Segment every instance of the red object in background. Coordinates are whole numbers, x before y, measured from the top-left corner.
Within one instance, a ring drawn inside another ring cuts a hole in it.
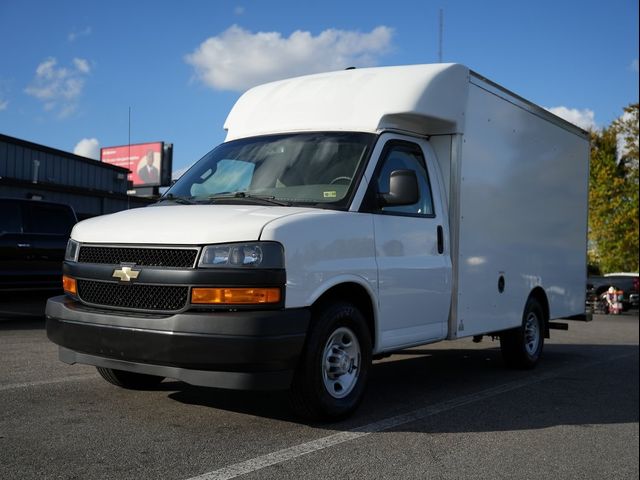
[[[136,144],[112,147],[105,147],[101,149],[101,161],[124,168],[129,169],[131,173],[128,176],[134,187],[143,186],[161,186],[161,177],[163,157],[163,142],[153,142],[155,143]]]

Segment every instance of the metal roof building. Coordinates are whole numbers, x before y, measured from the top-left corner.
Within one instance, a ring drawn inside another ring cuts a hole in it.
[[[0,197],[31,198],[69,204],[74,208],[79,219],[105,214],[149,204],[151,200],[127,195],[127,191],[130,187],[127,178],[128,170],[71,153],[0,134]]]

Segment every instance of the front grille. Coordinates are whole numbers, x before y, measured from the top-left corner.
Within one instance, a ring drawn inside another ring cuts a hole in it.
[[[194,268],[196,259],[198,253],[198,249],[162,248],[111,247],[97,246],[86,246],[81,246],[78,258],[78,262],[83,263],[106,264],[114,265],[127,264],[134,264],[138,266],[170,267],[181,268]]]
[[[175,311],[182,310],[187,303],[189,290],[189,286],[172,286],[135,284],[125,285],[117,283],[86,280],[78,280],[78,295],[81,300],[92,305],[105,306],[130,309],[160,311]]]

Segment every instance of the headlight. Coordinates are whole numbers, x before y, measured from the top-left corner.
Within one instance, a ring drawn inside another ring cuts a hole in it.
[[[66,249],[65,254],[65,261],[69,261],[76,262],[78,256],[80,244],[72,239],[69,239]]]
[[[200,259],[199,266],[206,268],[218,268],[216,267],[229,268],[241,267],[250,268],[284,268],[284,259],[283,248],[281,244],[274,242],[255,242],[251,243],[245,243],[223,244],[206,246],[203,250]]]

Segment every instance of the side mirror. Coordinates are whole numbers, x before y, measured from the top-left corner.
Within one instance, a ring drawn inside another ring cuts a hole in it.
[[[415,171],[411,170],[393,170],[390,175],[390,191],[387,193],[378,193],[378,202],[380,206],[396,206],[411,205],[417,203],[419,199],[419,190],[417,178]]]

